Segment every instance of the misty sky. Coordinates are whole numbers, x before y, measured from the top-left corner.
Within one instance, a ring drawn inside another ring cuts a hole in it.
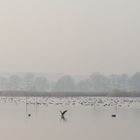
[[[0,72],[39,72],[56,73],[79,74],[91,74],[92,72],[111,73],[133,73],[140,70],[140,62],[139,64],[140,56],[140,0],[1,0],[0,3]]]

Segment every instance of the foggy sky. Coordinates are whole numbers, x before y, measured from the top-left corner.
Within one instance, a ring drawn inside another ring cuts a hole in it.
[[[140,60],[140,8],[140,2],[137,0],[1,0],[0,3],[0,72],[39,72],[58,73],[81,74],[88,74],[93,72],[110,73],[133,73],[140,70],[139,60]]]

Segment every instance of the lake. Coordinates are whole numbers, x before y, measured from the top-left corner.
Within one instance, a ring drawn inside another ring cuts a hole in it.
[[[66,140],[126,140],[139,140],[140,136],[140,98],[118,97],[69,97],[65,98],[63,97],[59,98],[53,97],[0,97],[0,138],[4,140]],[[66,110],[68,111],[64,114],[64,118],[61,118],[61,114],[60,111],[64,111]]]

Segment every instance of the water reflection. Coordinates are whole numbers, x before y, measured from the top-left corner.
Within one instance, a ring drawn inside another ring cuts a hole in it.
[[[96,97],[79,97],[59,98],[51,97],[53,98],[44,97],[22,97],[18,98],[8,97],[0,97],[0,122],[1,138],[5,140],[22,140],[26,139],[35,140],[41,139],[44,140],[48,139],[55,140],[61,139],[62,140],[72,140],[70,139],[79,140],[86,140],[84,139],[93,140],[93,139],[100,140],[126,140],[139,139],[140,135],[139,131],[140,127],[140,120],[139,122],[140,114],[140,98],[118,98]],[[112,117],[112,115],[116,115],[116,117]]]

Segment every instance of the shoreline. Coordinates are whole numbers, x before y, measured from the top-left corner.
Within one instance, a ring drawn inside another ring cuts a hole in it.
[[[118,92],[114,93],[108,92],[101,93],[95,92],[41,92],[25,91],[0,91],[0,98],[1,96],[10,97],[140,97],[140,93],[138,92]]]

